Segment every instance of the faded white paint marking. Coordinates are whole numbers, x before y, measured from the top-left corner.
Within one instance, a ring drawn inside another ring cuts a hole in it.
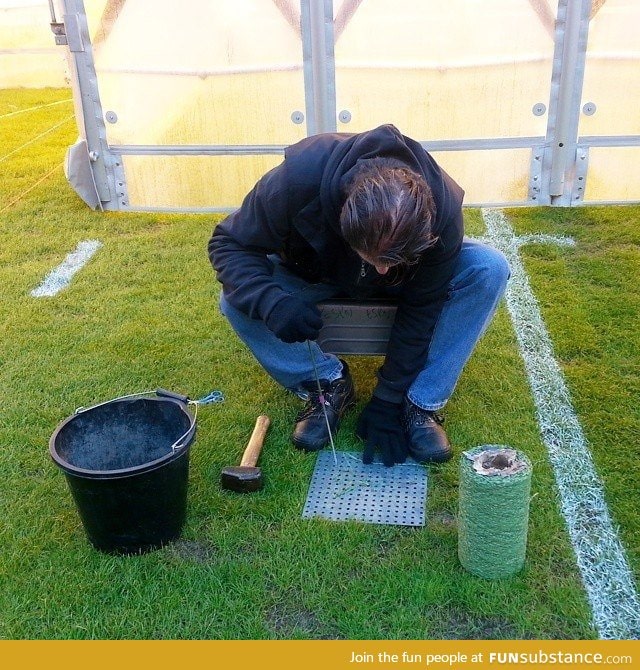
[[[555,236],[544,234],[530,234],[516,237],[516,242],[518,246],[535,243],[543,243],[554,244],[560,246],[568,246],[572,247],[576,244],[574,239],[564,236]]]
[[[62,263],[49,273],[38,287],[30,292],[33,297],[50,297],[55,295],[68,286],[72,278],[90,259],[103,244],[97,240],[86,240],[78,243],[76,249],[72,252],[68,254]]]
[[[602,484],[596,472],[586,440],[572,403],[563,374],[554,356],[553,346],[518,252],[524,238],[517,238],[502,211],[484,209],[482,213],[486,225],[488,242],[505,254],[511,266],[512,274],[506,293],[507,306],[512,319],[535,402],[542,438],[547,448],[560,494],[560,504],[592,611],[594,623],[602,639],[640,639],[640,602],[624,550],[613,525],[605,501]]]

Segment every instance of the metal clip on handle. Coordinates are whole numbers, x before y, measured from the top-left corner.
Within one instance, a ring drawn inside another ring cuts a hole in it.
[[[190,425],[186,432],[181,436],[172,444],[171,448],[174,452],[184,447],[187,439],[192,436],[195,431],[198,409],[198,403],[189,399],[188,396],[176,393],[162,388],[155,389],[156,396],[169,399],[176,400],[186,405],[192,405],[194,409],[193,415],[190,415],[191,418]]]

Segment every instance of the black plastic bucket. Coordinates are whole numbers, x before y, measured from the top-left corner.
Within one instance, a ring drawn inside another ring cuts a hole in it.
[[[167,391],[159,390],[153,395],[148,393],[126,396],[80,410],[60,423],[50,438],[49,449],[54,462],[63,470],[88,538],[96,549],[111,554],[140,554],[157,548],[180,537],[186,514],[189,462],[189,451],[196,433],[196,419],[187,409],[188,398]]]

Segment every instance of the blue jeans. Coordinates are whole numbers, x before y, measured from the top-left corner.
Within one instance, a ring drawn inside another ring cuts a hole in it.
[[[502,253],[479,242],[465,238],[449,289],[447,299],[435,327],[426,363],[406,393],[410,401],[425,410],[436,410],[442,408],[450,398],[464,367],[493,316],[506,287],[510,272],[508,264]],[[265,370],[277,383],[302,396],[301,383],[314,380],[314,372],[307,342],[288,344],[278,339],[261,320],[252,319],[231,306],[222,292],[220,303],[221,310],[238,336],[248,347]],[[291,273],[274,258],[274,279],[283,289],[305,301],[315,303],[335,297],[341,291],[336,285],[322,283],[311,284]],[[341,376],[342,364],[335,355],[325,353],[313,341],[314,356],[319,377],[331,381]]]

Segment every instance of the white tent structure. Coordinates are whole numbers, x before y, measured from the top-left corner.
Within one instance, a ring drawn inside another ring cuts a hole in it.
[[[64,55],[54,43],[48,21],[49,11],[47,0],[0,0],[0,89],[20,87],[64,87],[69,85]]]
[[[110,210],[226,211],[236,206],[262,173],[280,162],[285,146],[317,132],[358,132],[388,122],[422,143],[466,190],[466,205],[572,205],[640,201],[640,1],[628,0],[186,0],[52,0],[50,4],[56,40],[67,55],[81,137],[67,156],[67,177],[89,205]]]

